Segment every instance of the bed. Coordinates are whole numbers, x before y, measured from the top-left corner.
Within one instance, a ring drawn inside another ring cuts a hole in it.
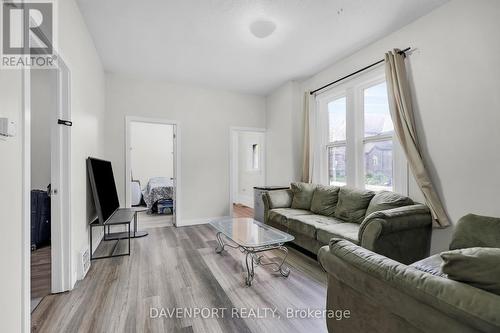
[[[154,177],[149,179],[147,186],[142,191],[144,202],[145,202],[150,213],[153,211],[155,206],[159,200],[168,199],[173,199],[173,182],[170,178],[164,177]]]

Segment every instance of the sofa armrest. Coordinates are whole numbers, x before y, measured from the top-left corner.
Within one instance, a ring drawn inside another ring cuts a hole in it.
[[[432,224],[432,217],[429,209],[427,206],[420,204],[413,205],[375,212],[366,217],[363,221],[360,227],[359,235],[361,240],[361,235],[369,230],[371,231],[378,230],[382,234],[391,233],[416,228],[426,227]],[[368,228],[374,224],[378,224],[377,228]]]
[[[500,330],[500,317],[497,312],[500,305],[500,300],[499,296],[460,282],[423,272],[413,267],[405,265],[363,248],[348,241],[339,239],[332,239],[329,246],[322,247],[318,253],[318,259],[329,275],[329,282],[345,284],[367,299],[366,302],[374,304],[422,329],[423,332],[437,332],[441,327],[444,331],[476,331],[494,332]],[[338,295],[333,300],[338,301],[342,296]],[[469,326],[469,330],[463,328]],[[453,330],[454,325],[457,329]]]
[[[358,236],[360,245],[370,250],[407,264],[423,259],[429,255],[430,247],[430,241],[432,229],[432,217],[428,207],[420,204],[413,205],[375,212],[365,218],[360,227]]]
[[[267,191],[262,194],[262,198],[264,205],[264,217],[265,221],[267,223],[269,210],[277,208],[290,208],[292,203],[293,193],[289,188],[285,190]]]
[[[288,189],[284,190],[280,190],[264,192],[262,195],[263,196],[264,204],[268,209],[283,208],[290,208],[292,203],[293,196],[293,192]]]

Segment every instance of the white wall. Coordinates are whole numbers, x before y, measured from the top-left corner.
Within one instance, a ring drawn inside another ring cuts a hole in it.
[[[77,6],[74,0],[58,1],[59,39],[59,51],[71,70],[71,102],[73,126],[72,131],[72,213],[73,283],[76,278],[78,252],[84,245],[88,245],[88,221],[93,214],[90,201],[85,164],[85,158],[89,155],[101,156],[102,136],[102,118],[104,111],[104,77],[102,66]],[[7,267],[0,276],[1,287],[0,310],[2,321],[2,330],[8,332],[22,332],[21,306],[22,296],[22,247],[22,140],[23,136],[22,119],[22,80],[20,71],[10,70],[0,70],[0,115],[12,117],[18,121],[18,132],[16,137],[0,141],[0,154],[2,161],[0,168],[0,221],[6,222],[3,228],[0,244],[0,256],[3,267]],[[29,244],[24,244],[26,249],[29,250]]]
[[[303,147],[303,127],[302,96],[299,90],[299,83],[290,81],[277,89],[266,98],[266,104],[267,146],[267,184],[273,186],[287,186],[293,181],[301,180]]]
[[[8,117],[16,121],[18,129],[17,136],[5,139],[0,136],[0,220],[2,224],[2,231],[0,235],[0,261],[3,268],[0,277],[0,312],[2,332],[21,332],[22,280],[22,191],[22,154],[23,134],[21,126],[22,122],[22,78],[21,71],[13,70],[0,70],[0,117]]]
[[[77,5],[73,0],[58,2],[59,14],[59,47],[61,55],[71,71],[71,116],[73,123],[71,131],[72,140],[71,151],[71,178],[72,196],[71,200],[73,273],[72,280],[76,282],[78,269],[80,251],[89,245],[89,230],[88,223],[94,219],[96,215],[86,169],[86,158],[90,156],[104,158],[103,142],[105,97],[105,84],[103,67],[85,23]],[[97,238],[100,230],[95,229]]]
[[[108,73],[106,79],[106,122],[105,143],[106,155],[112,161],[121,203],[125,205],[125,175],[124,138],[125,116],[137,116],[168,119],[180,122],[180,135],[181,171],[180,205],[177,209],[181,217],[178,226],[202,222],[208,217],[229,216],[229,162],[230,126],[249,127],[265,127],[265,102],[263,97],[234,93],[225,91],[159,81],[137,79]]]
[[[500,121],[500,98],[498,93],[500,86],[500,67],[497,62],[500,51],[500,39],[496,37],[500,28],[500,2],[493,0],[472,1],[454,0],[412,23],[404,28],[344,59],[303,82],[301,91],[312,90],[382,58],[385,52],[391,49],[410,46],[416,50],[408,57],[407,62],[414,89],[413,93],[416,110],[417,131],[423,148],[424,157],[435,185],[453,222],[469,212],[500,217],[500,191],[500,179],[497,175],[500,168],[500,156],[497,152],[500,133],[497,128]],[[442,230],[434,230],[431,252],[436,253],[448,247],[453,227]],[[270,152],[270,174],[281,170],[271,165],[281,165],[280,156],[273,159]],[[268,126],[269,134],[279,129],[279,121],[269,121]],[[417,187],[412,183],[410,187],[410,194],[420,200]],[[269,146],[287,147],[283,141],[273,142],[269,135]],[[282,92],[278,92],[268,97],[268,103],[275,101]]]
[[[50,121],[53,119],[57,106],[56,96],[57,96],[57,70],[31,70],[31,119],[32,123],[31,132],[31,163],[33,167],[31,169],[31,189],[38,189],[45,190],[51,181],[51,125]]]
[[[131,143],[131,169],[134,180],[139,180],[142,188],[146,187],[150,178],[155,177],[162,177],[173,178],[173,125],[153,123],[135,122],[131,122],[130,145]]]
[[[265,139],[264,141],[265,134],[262,132],[238,131],[237,135],[237,148],[236,152],[238,156],[237,167],[237,186],[235,195],[233,196],[235,199],[235,203],[239,203],[247,206],[253,208],[253,186],[265,186],[265,176],[263,155],[265,150],[264,145]],[[252,169],[253,155],[253,145],[255,144],[259,145],[259,170]]]

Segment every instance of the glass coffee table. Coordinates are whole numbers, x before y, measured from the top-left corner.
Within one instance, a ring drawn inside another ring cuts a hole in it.
[[[248,286],[251,286],[254,276],[254,271],[255,265],[265,266],[270,265],[275,266],[273,270],[280,273],[283,277],[288,277],[290,273],[290,269],[284,265],[286,259],[288,254],[288,249],[283,245],[287,242],[291,241],[295,238],[291,235],[250,218],[228,218],[210,222],[210,225],[218,231],[216,237],[217,237],[218,245],[215,251],[220,254],[224,251],[226,246],[237,249],[246,254],[246,264],[247,276],[245,281]],[[278,250],[284,253],[283,259],[278,262],[270,261],[263,261],[264,256],[261,253],[272,250]],[[224,238],[230,241],[228,243],[224,242]]]

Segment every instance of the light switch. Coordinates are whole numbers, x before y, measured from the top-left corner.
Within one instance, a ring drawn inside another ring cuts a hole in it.
[[[5,137],[12,137],[16,135],[17,129],[17,125],[15,121],[8,118],[2,118],[4,117],[0,118],[0,136]]]

